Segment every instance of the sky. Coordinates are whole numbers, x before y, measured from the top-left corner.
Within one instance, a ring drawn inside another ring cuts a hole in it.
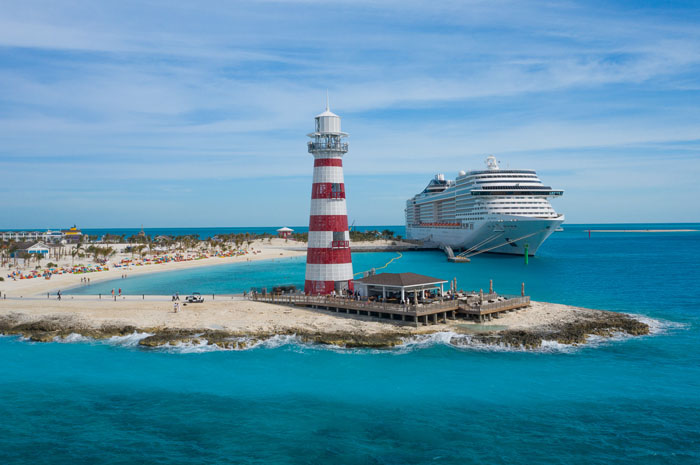
[[[482,169],[486,156],[493,153],[504,167],[535,169],[545,184],[566,192],[552,204],[571,223],[649,222],[700,222],[700,2],[604,1],[302,1],[62,1],[0,1],[0,228],[101,227],[279,226],[308,224],[313,159],[305,149],[314,116],[324,110],[327,89],[332,111],[340,115],[350,146],[344,162],[349,221],[361,225],[403,224],[405,200],[420,191],[437,172],[453,179],[459,170]]]

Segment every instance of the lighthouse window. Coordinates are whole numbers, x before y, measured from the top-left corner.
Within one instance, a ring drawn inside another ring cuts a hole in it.
[[[338,232],[339,231],[334,231],[333,234],[333,241],[343,241],[346,239],[345,236],[345,232],[342,231]]]
[[[344,187],[342,183],[332,183],[331,188],[331,198],[338,199],[345,198],[344,189]]]

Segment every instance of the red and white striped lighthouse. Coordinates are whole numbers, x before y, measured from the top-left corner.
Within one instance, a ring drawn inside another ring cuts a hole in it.
[[[310,215],[305,283],[305,293],[314,295],[319,294],[329,294],[333,291],[340,293],[353,288],[352,280],[353,276],[342,162],[342,158],[348,149],[348,144],[342,140],[348,134],[341,132],[340,117],[329,110],[327,102],[325,111],[315,117],[315,132],[308,134],[312,139],[308,144],[308,150],[314,157],[314,166],[311,207]]]

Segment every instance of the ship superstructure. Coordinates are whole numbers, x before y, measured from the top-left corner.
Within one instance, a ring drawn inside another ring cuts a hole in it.
[[[521,170],[501,169],[495,157],[489,156],[486,160],[486,170],[461,172],[454,181],[445,179],[444,175],[439,174],[432,179],[424,190],[407,201],[405,213],[406,221],[406,237],[439,247],[447,246],[455,250],[521,254],[534,255],[539,247],[564,220],[564,215],[557,213],[549,202],[550,198],[561,196],[563,191],[544,185],[534,170]]]

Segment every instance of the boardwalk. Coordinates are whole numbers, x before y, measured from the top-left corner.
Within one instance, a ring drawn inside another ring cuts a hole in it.
[[[251,300],[270,303],[326,310],[338,313],[391,320],[391,321],[416,324],[436,324],[449,319],[453,320],[460,316],[476,319],[482,321],[496,317],[502,312],[511,311],[529,306],[530,300],[529,296],[521,297],[499,296],[495,294],[485,295],[483,299],[475,300],[475,296],[452,300],[437,300],[429,303],[409,304],[369,301],[359,301],[341,297],[321,296],[310,296],[298,294],[276,295],[270,294],[266,295],[254,294],[249,297]]]

